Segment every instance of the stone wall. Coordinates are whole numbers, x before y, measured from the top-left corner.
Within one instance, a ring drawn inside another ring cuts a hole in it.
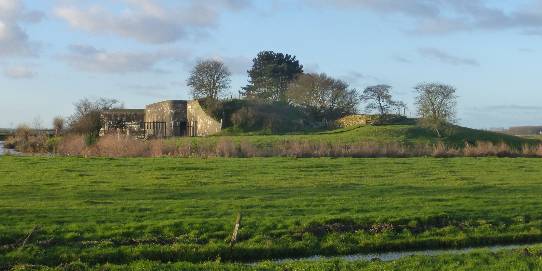
[[[196,125],[195,134],[192,136],[206,136],[216,134],[220,132],[222,127],[222,123],[216,120],[210,116],[203,110],[201,106],[197,100],[187,101],[187,117],[189,125],[195,123]]]
[[[158,122],[162,122],[166,124],[165,131],[165,136],[182,136],[183,127],[186,126],[187,119],[186,118],[186,106],[187,102],[180,100],[170,100],[148,105],[146,106],[145,113],[145,121],[147,126],[149,123]],[[155,133],[152,128],[147,127],[151,135]]]
[[[105,133],[112,128],[119,129],[117,128],[122,122],[124,130],[131,125],[141,127],[145,137],[198,136],[205,136],[215,134],[221,131],[222,123],[214,119],[204,111],[197,100],[188,101],[182,100],[169,100],[148,105],[144,110],[112,110],[102,115],[105,124],[102,129]]]

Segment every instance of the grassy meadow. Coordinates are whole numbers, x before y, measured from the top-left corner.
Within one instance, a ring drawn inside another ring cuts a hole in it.
[[[364,252],[481,246],[491,244],[533,243],[542,241],[542,198],[542,161],[538,159],[510,158],[381,158],[377,159],[325,158],[306,159],[284,158],[267,158],[231,159],[125,158],[16,157],[4,156],[0,160],[0,271],[23,263],[38,267],[65,267],[69,264],[99,268],[104,265],[120,269],[147,265],[181,269],[240,269],[234,262],[243,263],[287,257],[298,257],[314,255],[340,255]],[[337,263],[333,262],[295,263],[291,270],[327,270],[323,266],[333,264],[373,266],[392,270],[418,263],[447,265],[456,257],[472,262],[468,255],[439,258],[415,257],[388,263]],[[237,242],[231,249],[228,244],[238,211],[243,215]],[[505,252],[519,259],[518,265],[539,263],[540,256],[527,257],[518,252]],[[487,264],[498,266],[509,261],[486,252]],[[268,268],[281,270],[285,266],[268,263]],[[248,271],[258,266],[245,266]]]
[[[394,270],[440,270],[458,271],[465,270],[506,270],[523,271],[542,270],[542,247],[536,245],[532,248],[494,253],[483,249],[464,255],[444,255],[431,257],[415,256],[388,262],[376,261],[347,261],[336,259],[317,261],[300,261],[285,263],[264,262],[252,265],[231,263],[209,262],[196,264],[184,262],[170,263],[163,263],[155,261],[137,261],[126,265],[110,264],[91,266],[81,262],[76,262],[53,268],[24,265],[18,266],[15,270],[46,270],[50,271],[57,270],[93,270],[106,271],[163,270],[175,271],[180,270],[192,270],[203,271],[214,270],[237,271],[319,271],[339,270],[350,271],[366,270],[371,271]]]

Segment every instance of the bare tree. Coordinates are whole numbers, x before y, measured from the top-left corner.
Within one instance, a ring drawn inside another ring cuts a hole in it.
[[[193,98],[209,98],[216,101],[230,86],[231,78],[230,80],[231,74],[229,70],[222,61],[216,60],[202,60],[193,68],[187,81],[187,86],[191,87]]]
[[[289,86],[286,94],[290,103],[304,108],[313,114],[316,118],[331,119],[335,119],[346,115],[355,113],[359,100],[357,91],[350,88],[348,84],[344,81],[332,78],[325,74],[311,74],[300,74]]]
[[[36,116],[33,120],[32,125],[32,129],[37,133],[41,133],[43,129],[43,124],[42,120],[40,116]]]
[[[367,102],[366,109],[368,111],[372,111],[376,110],[380,116],[383,116],[389,114],[391,110],[395,108],[400,103],[393,101],[390,91],[392,87],[388,85],[376,85],[374,86],[370,86],[366,88],[361,96],[361,100]]]
[[[456,120],[456,107],[457,103],[456,88],[450,85],[435,83],[423,83],[416,86],[415,89],[417,93],[416,104],[418,107],[418,114],[420,118],[420,123],[421,125],[434,130],[441,138],[441,129],[450,123],[454,123]]]
[[[397,112],[397,115],[402,115],[406,117],[406,113],[407,107],[406,103],[405,103],[401,101],[395,101],[393,105],[393,109]]]
[[[64,128],[65,122],[64,118],[58,116],[53,119],[53,127],[56,136],[60,135],[61,133]]]

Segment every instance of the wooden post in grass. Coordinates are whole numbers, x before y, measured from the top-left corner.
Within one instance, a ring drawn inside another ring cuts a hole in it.
[[[36,227],[35,225],[26,237],[22,243],[19,249],[22,249],[30,238],[31,236],[37,228],[38,227],[36,224]]]
[[[230,243],[230,248],[233,247],[233,246],[237,240],[237,235],[240,227],[241,219],[241,214],[240,211],[237,215],[236,221],[231,238]]]

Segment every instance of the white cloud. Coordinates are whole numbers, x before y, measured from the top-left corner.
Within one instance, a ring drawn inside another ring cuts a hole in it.
[[[36,56],[39,45],[38,43],[30,40],[22,25],[24,23],[35,23],[40,21],[44,15],[36,11],[28,11],[20,0],[0,0],[0,56],[8,57],[13,56]]]
[[[74,28],[101,34],[112,34],[146,43],[153,43],[158,44],[169,43],[199,35],[209,29],[215,26],[223,10],[238,10],[249,5],[247,0],[203,0],[179,1],[183,3],[176,6],[167,5],[160,1],[142,0],[123,0],[124,6],[118,13],[96,5],[84,9],[79,6],[58,6],[54,12],[57,16],[65,20]]]
[[[161,50],[154,52],[112,52],[85,45],[71,45],[69,48],[71,52],[61,57],[71,65],[79,70],[96,73],[114,73],[121,74],[137,72],[163,72],[157,65],[166,62],[174,62],[185,61],[189,55],[186,51],[172,50]]]
[[[32,78],[36,76],[36,73],[29,68],[30,67],[22,66],[16,66],[12,67],[9,67],[5,69],[4,70],[4,75],[7,77],[14,79],[27,79]]]
[[[407,32],[422,34],[438,34],[462,31],[483,30],[495,30],[518,29],[522,33],[533,34],[542,33],[542,1],[538,0],[518,1],[511,1],[512,6],[511,10],[505,10],[503,6],[498,7],[499,1],[475,0],[362,0],[336,0],[332,1],[322,0],[304,0],[308,5],[319,7],[332,7],[351,10],[355,9],[371,11],[379,14],[393,16],[399,15],[412,20],[415,26]]]

